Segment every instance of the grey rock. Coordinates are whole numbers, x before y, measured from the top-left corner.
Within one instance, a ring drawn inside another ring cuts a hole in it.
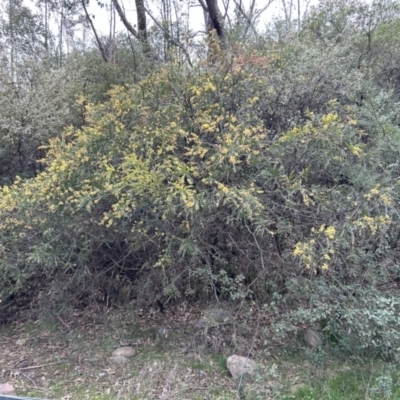
[[[112,356],[114,357],[118,356],[129,357],[136,355],[136,349],[132,348],[134,347],[127,346],[125,347],[120,347],[113,351]]]
[[[227,367],[233,379],[236,381],[240,379],[247,382],[253,382],[255,377],[255,370],[257,366],[254,360],[244,357],[236,355],[231,355],[227,360]]]
[[[322,344],[322,340],[318,333],[310,329],[308,329],[304,334],[304,339],[307,345],[314,349],[320,347]]]
[[[251,329],[250,326],[242,324],[238,324],[237,327],[237,332],[238,334],[243,336],[248,334],[251,333]]]
[[[197,329],[202,329],[206,327],[207,325],[204,319],[202,318],[201,318],[195,323],[194,327]]]
[[[168,328],[160,326],[156,328],[156,334],[159,336],[165,336],[165,337],[167,336],[169,332]]]
[[[12,396],[16,396],[16,392],[13,386],[8,382],[0,384],[0,393],[1,395]]]

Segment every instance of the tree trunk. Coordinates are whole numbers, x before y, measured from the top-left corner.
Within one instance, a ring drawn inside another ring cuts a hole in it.
[[[139,37],[143,44],[147,45],[148,47],[147,36],[147,30],[146,13],[145,11],[144,0],[135,0],[136,4],[137,14],[137,19],[138,31]]]
[[[300,33],[301,29],[301,7],[300,0],[298,0],[297,8],[298,14],[298,30]]]
[[[45,17],[44,15],[45,21],[45,30],[44,45],[46,53],[47,56],[48,54],[48,42],[49,30],[48,17],[49,19],[48,12],[48,0],[45,0]]]
[[[114,5],[117,11],[120,18],[127,30],[138,40],[143,44],[145,53],[147,53],[150,49],[147,38],[147,29],[145,9],[143,0],[135,0],[137,9],[138,31],[130,24],[117,0],[113,0]]]
[[[65,1],[61,0],[60,23],[59,30],[59,67],[63,66],[62,65],[62,58],[63,32],[64,13],[64,2]]]
[[[290,4],[286,4],[286,0],[282,0],[282,3],[285,15],[286,29],[288,32],[291,28],[292,18],[293,0],[290,0],[288,3]]]
[[[125,15],[121,7],[118,2],[118,0],[113,0],[114,5],[119,15],[119,16],[125,27],[136,39],[140,40],[140,38],[139,34],[134,27],[130,24]]]
[[[10,0],[9,3],[9,19],[10,39],[10,68],[11,74],[13,81],[15,78],[15,68],[14,70],[15,62],[15,44],[13,18],[14,20],[14,9],[12,0]]]
[[[214,29],[213,26],[209,13],[204,8],[203,10],[204,18],[206,30],[207,33],[209,33]]]
[[[223,18],[218,6],[217,0],[206,0],[207,8],[212,23],[213,29],[215,29],[217,33],[217,34],[221,41],[222,46],[225,47],[226,44],[225,39],[225,32],[223,22]]]

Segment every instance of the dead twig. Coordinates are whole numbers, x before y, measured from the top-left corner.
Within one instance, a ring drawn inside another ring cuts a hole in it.
[[[48,392],[48,389],[37,386],[32,387],[30,386],[26,386],[27,389],[32,389],[44,392]]]
[[[43,368],[52,365],[60,364],[62,362],[60,361],[56,362],[54,362],[40,365],[30,366],[10,369],[9,371],[14,371],[29,370]]]
[[[37,387],[37,385],[35,381],[27,375],[23,373],[20,373],[20,377],[21,376],[28,380],[33,384],[36,389]]]
[[[57,319],[68,329],[70,329],[70,326],[65,322],[63,320],[60,316],[57,315]]]

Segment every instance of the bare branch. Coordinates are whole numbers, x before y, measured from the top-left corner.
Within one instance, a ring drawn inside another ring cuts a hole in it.
[[[265,6],[263,7],[259,10],[255,10],[255,6],[256,2],[255,0],[252,0],[250,7],[249,12],[245,11],[242,5],[242,1],[234,0],[234,2],[238,10],[246,20],[247,24],[245,31],[246,35],[250,27],[257,38],[258,34],[257,31],[255,27],[255,24],[257,20],[264,11],[272,4],[274,0],[268,0]]]
[[[229,4],[230,0],[227,0],[226,4],[225,5],[225,0],[222,0],[225,10],[225,12],[223,18],[224,21],[228,21],[229,27],[232,28],[232,23],[228,12],[229,10]]]
[[[251,12],[255,20],[259,18],[262,13],[267,10],[267,8],[276,0],[269,0],[266,5],[256,12],[253,13],[253,9],[254,9],[252,6],[252,10]],[[254,2],[253,5],[254,7]]]
[[[85,2],[87,0],[82,0],[82,5],[84,9],[85,13],[87,19],[90,24],[96,39],[100,51],[103,59],[106,62],[108,62],[108,60],[106,56],[105,51],[99,37],[98,36],[94,26],[93,22],[88,13]]]
[[[162,30],[164,34],[168,35],[168,37],[174,44],[176,46],[182,50],[185,55],[190,66],[192,66],[192,65],[189,54],[188,53],[186,49],[170,35],[170,34],[157,20],[145,6],[144,7],[144,8],[147,13],[156,25]]]
[[[291,26],[292,18],[292,12],[293,4],[293,0],[290,0],[289,5],[286,4],[286,0],[282,0],[282,3],[285,15],[286,29],[289,30]]]
[[[125,15],[121,7],[118,2],[118,0],[112,0],[117,11],[121,20],[126,28],[136,39],[141,40],[141,38],[139,34],[134,27],[130,24]]]

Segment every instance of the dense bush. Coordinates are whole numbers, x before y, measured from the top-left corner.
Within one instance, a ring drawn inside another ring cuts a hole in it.
[[[210,283],[217,279],[221,266],[231,269],[236,267],[228,262],[226,248],[231,233],[238,237],[239,221],[252,220],[262,209],[256,187],[249,174],[259,170],[263,141],[262,121],[250,112],[258,101],[253,97],[236,105],[227,94],[235,85],[236,95],[251,79],[245,79],[239,84],[239,78],[230,74],[192,73],[182,68],[175,67],[163,70],[131,89],[115,88],[110,94],[111,100],[103,105],[86,107],[88,126],[79,131],[69,130],[64,138],[53,140],[48,154],[46,171],[34,180],[16,183],[13,187],[4,189],[5,230],[11,223],[14,227],[12,236],[7,230],[5,238],[15,250],[8,253],[11,259],[3,258],[4,271],[11,272],[9,266],[19,260],[20,271],[27,280],[39,265],[55,273],[72,273],[81,279],[86,271],[102,273],[108,269],[129,274],[147,265],[163,271],[168,296],[177,295],[176,280],[181,275],[188,293],[196,291],[199,277]],[[8,290],[18,289],[21,276],[14,285],[5,284]],[[13,199],[21,196],[25,199],[16,208]],[[227,224],[226,233],[220,230]],[[35,269],[27,268],[27,261]]]
[[[293,330],[304,325],[317,324],[341,339],[350,328],[362,348],[372,347],[388,353],[399,344],[398,303],[394,297],[400,274],[398,261],[399,187],[398,155],[400,148],[399,108],[390,79],[379,84],[379,62],[370,62],[365,73],[349,54],[363,34],[345,43],[329,33],[321,47],[311,47],[308,34],[294,36],[289,32],[286,40],[279,44],[266,40],[260,53],[250,49],[234,59],[216,49],[217,57],[192,67],[176,62],[161,67],[135,85],[115,86],[102,103],[90,103],[94,91],[79,99],[84,111],[82,128],[68,127],[62,137],[51,138],[41,173],[31,180],[17,179],[13,185],[3,187],[0,202],[0,295],[5,309],[21,295],[35,291],[34,300],[50,304],[76,304],[94,296],[116,301],[159,299],[166,302],[177,298],[222,297],[233,299],[250,299],[267,304],[278,296],[286,306],[286,314],[276,321],[280,330]]]

